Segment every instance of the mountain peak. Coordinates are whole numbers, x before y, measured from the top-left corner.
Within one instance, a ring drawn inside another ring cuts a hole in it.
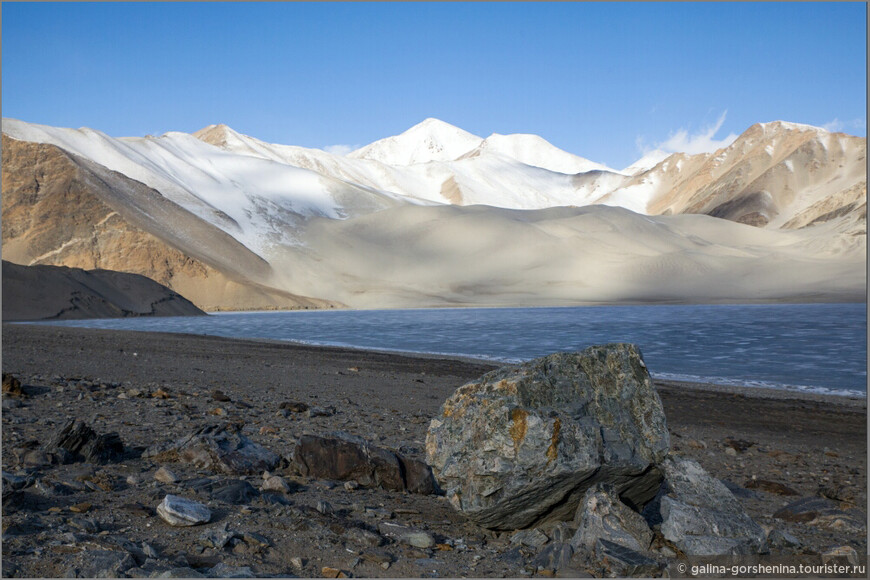
[[[192,135],[203,142],[219,147],[226,147],[232,140],[241,138],[240,134],[225,124],[212,124],[193,133]]]
[[[452,161],[475,148],[482,142],[481,138],[443,121],[433,118],[428,118],[398,135],[379,140],[348,154],[349,158],[369,159],[392,165],[406,166],[437,161]]]

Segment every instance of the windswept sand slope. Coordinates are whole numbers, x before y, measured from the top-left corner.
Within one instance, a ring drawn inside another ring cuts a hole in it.
[[[24,320],[98,318],[108,318],[134,316],[185,316],[205,314],[184,297],[144,276],[105,270],[86,271],[81,269],[51,266],[24,266],[2,261],[2,316],[5,321]]]
[[[274,257],[275,270],[302,274],[285,281],[297,293],[329,297],[355,307],[475,305],[562,305],[601,302],[677,301],[858,300],[863,296],[866,269],[863,243],[851,236],[830,232],[822,237],[831,243],[820,243],[814,232],[774,232],[700,215],[650,218],[623,209],[598,206],[527,211],[496,209],[483,206],[457,207],[421,207],[407,206],[344,221],[316,220],[303,232],[307,250]]]

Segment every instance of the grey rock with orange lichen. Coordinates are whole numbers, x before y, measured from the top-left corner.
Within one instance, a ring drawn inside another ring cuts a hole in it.
[[[609,483],[629,506],[638,509],[655,496],[662,478],[655,465],[666,457],[670,443],[663,408],[638,348],[630,343],[591,347],[579,353],[558,353],[520,365],[501,368],[459,388],[445,403],[430,425],[426,439],[427,459],[439,484],[453,505],[483,527],[502,530],[526,528],[553,520],[571,520],[586,490],[598,483]]]

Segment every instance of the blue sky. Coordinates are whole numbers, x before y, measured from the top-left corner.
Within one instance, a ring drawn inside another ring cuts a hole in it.
[[[860,3],[5,3],[2,7],[2,114],[6,116],[48,125],[95,128],[114,136],[157,134],[172,130],[191,132],[215,122],[267,141],[312,147],[357,146],[401,132],[425,118],[434,116],[483,137],[493,133],[536,133],[565,150],[620,169],[654,146],[697,150],[712,147],[758,122],[784,120],[822,126],[866,136],[866,4]]]

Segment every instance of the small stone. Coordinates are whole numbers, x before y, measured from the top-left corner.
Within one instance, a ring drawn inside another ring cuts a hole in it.
[[[170,394],[167,390],[161,387],[154,391],[151,395],[152,398],[166,399],[170,398]]]
[[[290,493],[291,487],[283,477],[271,475],[269,477],[265,478],[260,488],[261,491],[272,491],[284,493]]]
[[[19,380],[10,374],[2,373],[2,394],[6,396],[24,398],[26,396],[21,387],[21,384]]]
[[[126,482],[128,485],[135,486],[139,485],[142,481],[141,475],[137,474],[131,474],[126,478]]]
[[[219,402],[230,402],[231,400],[223,391],[215,389],[211,394],[212,399]]]
[[[146,542],[142,542],[142,550],[145,555],[150,558],[156,559],[160,558],[159,552],[150,544]]]
[[[270,426],[264,426],[260,428],[259,433],[261,435],[273,434],[277,434],[279,432],[274,427]]]
[[[748,489],[758,489],[773,494],[789,496],[796,496],[800,494],[793,489],[781,483],[762,479],[749,479],[744,483],[744,487]]]
[[[377,547],[383,544],[384,540],[382,536],[365,528],[357,527],[351,527],[344,534],[348,541],[360,546]]]
[[[381,522],[378,526],[379,532],[383,535],[403,542],[415,547],[423,549],[430,548],[436,544],[431,535],[423,531],[411,528],[390,522]]]
[[[329,515],[334,513],[333,507],[327,501],[323,500],[319,500],[316,507],[317,511],[325,515]]]
[[[157,508],[157,512],[164,521],[174,526],[191,526],[208,522],[211,518],[211,512],[204,504],[178,496],[168,494]]]
[[[286,410],[292,413],[303,413],[307,411],[309,407],[306,403],[298,402],[284,402],[280,404],[279,409]]]
[[[346,573],[339,569],[331,567],[325,566],[321,568],[321,576],[325,578],[347,578],[348,576]]]
[[[86,513],[92,508],[92,504],[86,502],[82,503],[76,504],[69,508],[71,512],[78,513]]]
[[[725,450],[725,454],[733,457],[737,455],[737,450],[732,447],[727,447]]]
[[[801,547],[801,541],[793,535],[784,530],[772,529],[768,535],[768,542],[772,548],[782,549],[783,548],[790,548],[795,549]]]
[[[240,567],[233,567],[228,565],[223,562],[221,562],[207,570],[207,577],[214,578],[254,578],[256,577],[251,568],[246,566]]]
[[[383,508],[378,508],[366,507],[364,510],[364,515],[367,517],[371,517],[379,519],[392,519],[394,516],[393,512],[387,509]]]
[[[296,570],[301,570],[308,561],[300,557],[293,557],[289,559],[291,564]]]
[[[853,547],[846,545],[832,548],[822,553],[822,561],[824,565],[830,562],[837,562],[842,564],[847,563],[854,567],[859,567],[859,556],[857,552]]]
[[[165,467],[161,467],[154,473],[154,478],[158,481],[168,484],[173,484],[179,482],[180,478],[172,471]]]
[[[217,416],[224,416],[228,413],[222,408],[218,407],[213,409],[209,411],[209,414]]]
[[[358,489],[359,489],[360,485],[355,481],[346,481],[343,486],[346,491],[354,491]]]
[[[322,417],[328,417],[333,416],[336,412],[335,407],[330,406],[325,408],[315,407],[310,407],[306,412],[307,418]]]

